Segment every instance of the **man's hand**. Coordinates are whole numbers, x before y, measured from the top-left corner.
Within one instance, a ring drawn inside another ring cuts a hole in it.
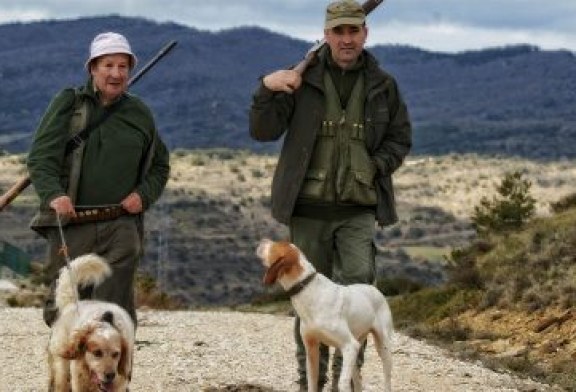
[[[264,86],[270,90],[275,91],[283,91],[290,94],[292,93],[300,87],[302,79],[300,74],[293,70],[279,70],[267,75],[263,78],[263,82]]]
[[[72,217],[76,217],[76,212],[71,200],[69,196],[59,196],[52,200],[49,205],[58,215]]]
[[[132,192],[123,200],[120,203],[123,208],[131,214],[137,214],[141,212],[143,208],[142,204],[142,200],[139,194],[135,192]]]

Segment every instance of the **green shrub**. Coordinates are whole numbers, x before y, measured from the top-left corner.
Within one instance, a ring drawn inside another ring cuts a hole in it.
[[[498,195],[491,200],[486,197],[482,198],[479,205],[474,208],[474,212],[471,218],[474,225],[478,233],[482,235],[492,232],[500,233],[506,231],[521,228],[534,214],[536,201],[530,194],[531,182],[523,178],[521,173],[517,171],[511,173],[507,173],[500,184],[497,188]]]
[[[574,193],[566,196],[562,198],[556,202],[551,203],[551,208],[554,213],[560,213],[574,207],[576,207],[576,193]]]
[[[135,290],[136,292],[136,301],[137,307],[145,306],[154,309],[159,309],[172,310],[184,308],[184,305],[177,299],[172,297],[158,287],[155,279],[151,276],[145,273],[139,273],[136,278]]]
[[[447,317],[454,316],[468,309],[475,308],[481,299],[481,292],[477,290],[463,290],[454,286],[442,286],[440,287],[429,287],[410,294],[390,298],[390,304],[392,312],[394,316],[395,322],[399,327],[421,323],[432,324],[437,322]]]
[[[386,296],[392,296],[406,294],[410,293],[415,292],[423,288],[422,284],[406,278],[399,277],[395,278],[379,278],[376,283],[376,287]]]
[[[455,249],[451,252],[446,270],[448,277],[448,282],[460,288],[482,289],[484,285],[476,264],[477,256],[477,251],[473,246],[463,249]]]

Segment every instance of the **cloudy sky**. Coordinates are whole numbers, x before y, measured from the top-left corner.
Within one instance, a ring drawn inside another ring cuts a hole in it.
[[[434,51],[454,52],[523,43],[532,44],[545,49],[568,49],[576,52],[576,0],[387,0],[369,16],[369,45],[382,44],[405,44]],[[311,41],[321,38],[324,10],[329,0],[100,0],[94,1],[72,0],[0,0],[0,24],[51,19],[67,19],[89,16],[116,14],[127,16],[138,16],[163,22],[170,21],[204,30],[215,31],[232,27],[247,25],[264,27],[277,32]]]

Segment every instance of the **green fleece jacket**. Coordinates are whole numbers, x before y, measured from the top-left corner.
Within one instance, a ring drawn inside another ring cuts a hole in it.
[[[169,176],[169,154],[164,144],[158,136],[152,113],[140,99],[130,94],[125,94],[120,107],[107,119],[92,132],[85,144],[84,155],[76,199],[76,205],[96,205],[117,204],[132,191],[136,191],[142,199],[145,210],[161,195]],[[52,199],[66,194],[66,186],[68,179],[65,151],[65,146],[69,136],[69,126],[71,117],[74,111],[75,93],[74,89],[64,89],[54,97],[39,124],[27,161],[29,173],[33,184],[41,200],[41,207],[46,208]],[[80,98],[88,102],[89,122],[102,115],[105,109],[100,103],[89,79],[85,86],[79,89]],[[152,163],[144,178],[140,178],[144,161],[154,138],[156,138],[155,149]]]

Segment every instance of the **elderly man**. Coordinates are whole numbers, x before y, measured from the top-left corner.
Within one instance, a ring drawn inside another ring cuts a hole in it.
[[[137,61],[126,38],[118,33],[108,32],[97,35],[92,42],[85,66],[89,76],[84,87],[63,89],[53,98],[38,127],[28,159],[28,167],[32,183],[41,200],[40,210],[30,225],[48,240],[48,263],[46,269],[46,282],[53,284],[59,270],[66,262],[60,249],[65,239],[68,255],[72,258],[87,253],[97,253],[108,261],[114,274],[95,288],[86,288],[81,291],[81,298],[92,298],[112,302],[124,307],[136,322],[134,298],[134,278],[142,251],[142,215],[160,196],[168,179],[169,169],[169,155],[164,143],[160,140],[151,111],[139,98],[126,92],[130,73]],[[71,152],[65,147],[71,135],[93,123],[99,123],[79,143],[79,147]],[[44,321],[50,326],[57,316],[51,295],[45,303]],[[64,230],[61,237],[59,225]]]
[[[316,58],[302,75],[292,69],[275,71],[265,76],[254,95],[250,113],[250,131],[253,138],[260,141],[275,141],[285,134],[284,142],[272,184],[272,215],[280,222],[289,226],[291,239],[306,255],[318,271],[342,284],[375,282],[375,249],[373,241],[377,222],[381,226],[393,224],[397,219],[391,174],[400,166],[411,147],[411,126],[407,109],[394,78],[380,68],[376,60],[364,47],[368,33],[363,9],[357,1],[341,0],[329,4],[326,10],[324,33],[326,44],[318,52]],[[296,318],[297,363],[301,389],[306,390],[305,352],[299,334],[299,320]],[[327,380],[328,347],[322,347],[319,384],[325,384]],[[333,364],[333,380],[337,381],[342,356],[336,355]]]

